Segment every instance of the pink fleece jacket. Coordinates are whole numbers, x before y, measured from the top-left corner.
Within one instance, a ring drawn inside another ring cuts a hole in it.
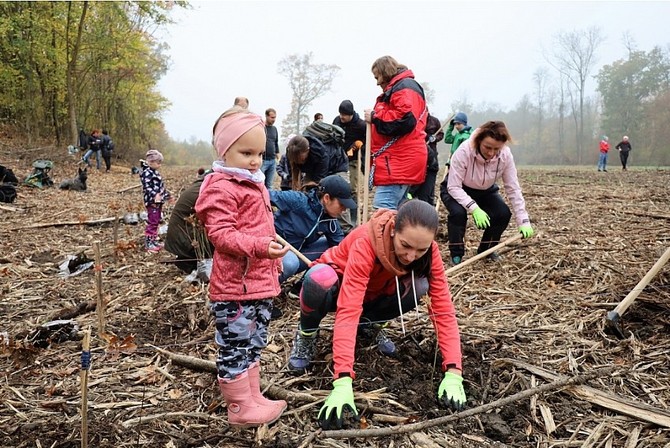
[[[476,202],[464,191],[463,186],[479,190],[485,190],[491,187],[498,179],[502,178],[506,194],[511,202],[517,224],[520,225],[529,223],[529,219],[520,185],[518,179],[512,152],[506,144],[497,155],[490,160],[485,160],[474,147],[474,132],[472,137],[460,145],[457,151],[453,154],[448,175],[448,194],[471,213],[477,206]]]
[[[268,259],[268,246],[275,237],[274,221],[268,192],[264,185],[226,173],[215,172],[206,177],[200,189],[200,193],[195,205],[196,214],[205,227],[208,238],[215,248],[209,291],[211,301],[253,300],[270,298],[279,294],[280,288],[278,277],[282,259]]]

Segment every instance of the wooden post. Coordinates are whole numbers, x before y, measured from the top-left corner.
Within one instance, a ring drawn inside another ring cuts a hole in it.
[[[362,161],[362,152],[363,152],[360,148],[357,152],[357,163],[355,169],[359,171],[356,173],[357,177],[356,193],[358,209],[357,214],[357,220],[356,224],[359,225],[363,223],[362,214],[362,210],[361,206],[363,197],[363,184],[365,181],[363,174],[360,169]]]
[[[118,261],[118,238],[119,222],[121,218],[122,217],[116,216],[116,218],[113,225],[113,248],[114,260],[116,264]]]
[[[81,356],[81,368],[80,372],[81,382],[81,393],[82,397],[81,406],[81,448],[87,448],[88,444],[88,420],[87,413],[88,407],[87,398],[88,374],[90,367],[90,343],[91,331],[90,326],[84,333]]]
[[[102,268],[100,250],[100,241],[94,242],[95,262],[95,267],[94,267],[96,279],[97,312],[98,320],[98,335],[101,335],[105,333],[105,306],[102,287]]]
[[[369,216],[369,197],[370,191],[369,185],[370,169],[372,153],[371,152],[371,124],[367,122],[366,127],[366,140],[365,144],[366,152],[365,158],[364,181],[364,187],[362,217],[362,223],[368,222]]]

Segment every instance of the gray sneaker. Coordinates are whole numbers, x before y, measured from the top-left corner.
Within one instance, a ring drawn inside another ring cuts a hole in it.
[[[288,366],[291,371],[298,372],[304,372],[311,364],[315,352],[318,335],[318,330],[310,334],[304,332],[298,328],[294,340],[292,349],[289,358]]]

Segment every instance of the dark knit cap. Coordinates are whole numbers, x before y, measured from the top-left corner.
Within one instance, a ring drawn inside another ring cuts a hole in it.
[[[354,115],[354,108],[353,103],[349,100],[345,100],[343,101],[342,101],[339,107],[339,113],[345,115]]]
[[[461,123],[465,125],[467,125],[467,116],[466,114],[462,112],[458,112],[453,119],[454,123]]]

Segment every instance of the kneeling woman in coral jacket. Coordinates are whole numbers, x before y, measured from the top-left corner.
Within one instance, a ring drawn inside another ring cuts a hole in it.
[[[343,423],[342,414],[346,407],[357,416],[352,386],[355,375],[353,368],[356,334],[359,327],[365,332],[375,332],[379,351],[390,356],[396,353],[396,346],[384,333],[384,328],[389,321],[409,311],[417,307],[419,299],[427,293],[430,297],[428,310],[435,329],[442,358],[443,379],[438,389],[438,399],[447,406],[459,410],[465,406],[466,399],[462,384],[462,368],[460,338],[454,309],[438,245],[435,240],[439,219],[434,207],[423,201],[409,200],[396,211],[381,209],[376,212],[369,222],[354,229],[338,246],[328,249],[312,266],[306,274],[300,296],[301,306],[300,322],[289,361],[289,367],[296,371],[307,369],[312,360],[320,322],[328,312],[336,311],[333,339],[333,356],[335,377],[333,390],[318,415],[323,429],[341,428]]]

